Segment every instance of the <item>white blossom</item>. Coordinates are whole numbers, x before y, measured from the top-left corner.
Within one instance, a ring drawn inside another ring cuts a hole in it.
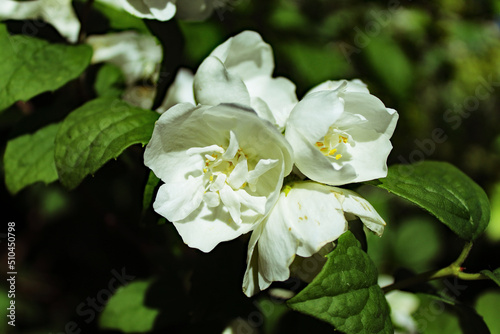
[[[194,80],[195,98],[197,102],[206,105],[216,105],[220,103],[238,103],[252,107],[260,117],[273,123],[279,130],[283,130],[290,112],[297,102],[297,98],[295,94],[295,85],[289,80],[283,77],[273,78],[274,62],[271,46],[264,42],[258,33],[251,31],[244,31],[218,46],[202,63],[196,72]]]
[[[327,82],[314,89],[303,98],[291,112],[286,127],[285,136],[294,149],[295,163],[298,169],[306,176],[315,181],[331,185],[341,185],[353,182],[361,182],[387,176],[387,169],[386,160],[392,148],[390,140],[395,128],[398,118],[396,110],[388,108],[377,98],[369,93],[364,84],[359,81],[349,82],[344,80],[337,82]]]
[[[264,221],[252,232],[248,248],[247,261],[247,268],[243,283],[243,291],[247,296],[251,296],[260,291],[265,289],[274,281],[284,281],[290,277],[290,266],[297,255],[301,257],[310,257],[319,252],[323,247],[339,238],[348,228],[347,221],[359,217],[366,227],[378,234],[382,234],[385,224],[383,220],[369,203],[355,192],[348,190],[329,186],[310,181],[300,181],[284,187],[276,204]]]
[[[293,161],[291,149],[282,135],[271,124],[261,119],[252,111],[236,105],[200,106],[196,107],[188,103],[176,105],[161,115],[155,126],[153,134],[145,152],[145,163],[164,183],[159,189],[153,208],[173,223],[186,244],[208,253],[220,242],[233,239],[255,228],[274,205],[279,195],[284,176],[290,173]]]
[[[193,84],[194,77],[192,72],[188,69],[184,68],[180,68],[177,73],[173,83],[172,83],[168,89],[165,97],[160,107],[155,111],[162,113],[169,109],[171,107],[179,103],[187,103],[196,104],[194,99]]]
[[[21,20],[40,19],[50,24],[64,37],[69,41],[73,43],[77,42],[81,24],[74,11],[71,0],[49,0],[27,1],[20,2],[18,1],[2,0],[0,3],[0,20],[6,20],[10,19],[17,20]]]
[[[124,75],[126,83],[130,86],[137,81],[142,80],[155,80],[158,75],[159,65],[162,59],[162,49],[155,37],[138,33],[134,31],[125,31],[117,33],[110,33],[102,35],[92,35],[88,37],[86,41],[93,49],[92,63],[98,63],[103,62],[110,63],[120,68]]]
[[[167,21],[175,17],[182,20],[186,20],[199,21],[207,19],[211,15],[213,11],[225,6],[227,1],[221,0],[118,0],[126,11],[135,16],[147,19],[155,19],[161,21]]]

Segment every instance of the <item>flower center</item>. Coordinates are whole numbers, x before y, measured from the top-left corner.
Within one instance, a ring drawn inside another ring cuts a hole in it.
[[[334,160],[338,160],[343,157],[341,153],[345,151],[345,147],[352,139],[349,134],[344,131],[340,130],[332,125],[329,128],[322,140],[316,142],[315,145],[320,151],[323,155]]]
[[[205,188],[204,201],[208,207],[217,207],[222,202],[228,210],[233,220],[237,223],[241,222],[241,205],[260,214],[264,213],[266,200],[266,196],[259,196],[254,193],[259,191],[257,185],[260,177],[278,164],[278,160],[272,159],[260,159],[256,164],[254,160],[249,167],[248,155],[240,148],[235,134],[230,130],[230,135],[229,144],[226,149],[219,145],[212,145],[205,147],[200,147],[190,148],[186,153],[190,155],[201,154],[204,158],[204,165],[202,171],[205,182]]]

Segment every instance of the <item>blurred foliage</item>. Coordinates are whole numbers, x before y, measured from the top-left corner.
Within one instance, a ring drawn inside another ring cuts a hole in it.
[[[296,83],[299,98],[320,81],[359,78],[367,83],[370,91],[390,107],[399,110],[400,120],[392,141],[394,147],[388,164],[411,162],[427,159],[449,161],[481,185],[490,196],[492,204],[492,223],[485,237],[479,238],[465,266],[472,271],[500,267],[499,251],[500,115],[500,0],[467,1],[461,0],[416,1],[234,0],[204,23],[178,22],[179,29],[117,16],[113,10],[98,4],[88,15],[87,33],[92,34],[128,29],[164,31],[161,37],[169,62],[167,84],[173,77],[174,70],[182,65],[195,70],[212,49],[232,35],[246,29],[257,30],[274,49],[277,76],[286,76]],[[241,292],[246,242],[245,238],[221,245],[213,253],[203,254],[184,245],[171,224],[157,225],[159,217],[150,210],[142,211],[143,194],[149,172],[143,165],[141,146],[133,146],[70,192],[57,183],[46,186],[38,184],[24,189],[14,196],[8,193],[5,184],[1,185],[2,221],[16,221],[17,289],[16,293],[17,319],[16,330],[20,333],[64,333],[73,320],[84,333],[98,333],[97,321],[88,321],[78,313],[78,306],[97,296],[113,276],[110,271],[124,269],[139,280],[173,275],[183,290],[199,297],[190,299],[191,322],[184,333],[220,333],[230,320],[240,317],[248,321],[259,321],[263,333],[329,333],[331,327],[307,316],[283,310],[283,302],[265,293],[254,299],[246,299]],[[421,271],[447,265],[455,259],[463,243],[443,226],[421,210],[379,189],[364,187],[360,190],[387,221],[386,232],[382,238],[367,234],[368,251],[380,272],[395,275],[403,268]],[[95,77],[99,78],[96,90],[99,95],[114,94],[113,82],[103,82],[92,66],[83,80],[73,80],[56,91],[42,94],[25,103],[19,102],[0,114],[0,151],[5,151],[7,141],[59,121],[94,95]],[[498,328],[498,317],[490,312],[498,309],[498,288],[493,292],[485,292],[476,300],[477,294],[496,286],[491,282],[467,282],[455,297],[467,305],[474,305],[492,329]],[[427,332],[454,333],[459,323],[455,315],[445,312],[429,321]],[[40,26],[35,37],[60,42],[60,38],[50,26]],[[8,30],[13,33],[21,33],[26,22],[8,21]],[[271,303],[278,312],[253,313],[264,301]],[[6,264],[5,235],[0,233],[2,244],[0,261]],[[84,17],[84,4],[78,2],[74,5],[80,17]],[[444,137],[436,138],[434,129],[442,129]],[[284,282],[274,286],[289,287],[297,282]],[[0,301],[3,306],[5,293],[2,287]],[[436,289],[446,289],[444,285],[434,284]],[[264,313],[263,319],[254,316]]]

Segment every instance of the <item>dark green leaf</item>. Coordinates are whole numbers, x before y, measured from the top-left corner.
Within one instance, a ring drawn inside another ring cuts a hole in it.
[[[476,302],[476,309],[479,315],[483,317],[485,322],[492,333],[500,333],[500,318],[498,315],[498,310],[500,310],[500,291],[496,290],[490,290],[480,295]]]
[[[474,309],[468,306],[458,302],[452,299],[434,295],[419,293],[417,295],[421,301],[419,308],[415,313],[414,317],[417,323],[419,332],[426,334],[489,334],[490,332],[482,317],[476,313]]]
[[[444,162],[427,161],[417,164],[391,166],[387,177],[379,180],[377,186],[408,200],[418,205],[431,213],[460,237],[466,240],[474,240],[483,232],[489,223],[490,215],[490,207],[487,195],[484,190],[466,175],[452,165]]]
[[[116,292],[110,299],[104,309],[100,318],[100,327],[104,329],[111,329],[120,330],[125,333],[142,332],[146,332],[152,330],[157,316],[160,312],[156,309],[146,306],[146,293],[151,284],[151,281],[135,281],[124,287],[119,288]]]
[[[488,277],[492,280],[498,285],[500,286],[500,268],[497,268],[497,269],[492,272],[493,271],[485,270],[481,271],[482,274]]]
[[[116,7],[110,6],[105,3],[96,1],[92,6],[97,9],[109,19],[110,27],[116,30],[129,30],[133,29],[145,34],[150,34],[149,30],[141,19],[123,10],[117,9]]]
[[[414,78],[412,65],[397,42],[392,38],[382,35],[372,38],[365,34],[358,38],[366,40],[366,49],[365,54],[372,68],[391,92],[402,98],[408,95]]]
[[[323,269],[313,281],[302,291],[288,302],[291,308],[318,318],[330,323],[337,329],[346,333],[393,333],[389,308],[384,295],[377,283],[377,270],[367,254],[361,250],[359,243],[350,232],[346,232],[338,240],[337,247],[327,255],[328,259]]]
[[[106,98],[100,98],[89,102],[70,113],[62,123],[55,140],[55,158],[57,170],[62,183],[70,189],[75,187],[88,175],[94,173],[108,161],[119,156],[129,146],[139,143],[145,145],[150,139],[155,122],[159,116],[155,112],[134,107],[121,100],[111,97]]]
[[[21,136],[11,140],[7,144],[4,157],[5,179],[6,185],[9,191],[14,194],[27,186],[37,182],[43,182],[47,184],[57,180],[58,176],[54,160],[54,141],[60,124],[53,124],[40,129],[35,133]]]
[[[143,198],[143,211],[148,209],[152,203],[153,199],[154,192],[157,186],[160,181],[160,179],[151,171],[149,174],[146,186],[145,186]]]
[[[79,45],[75,46],[52,44],[46,41],[30,37],[19,35],[10,36],[5,25],[0,24],[0,80],[0,111],[5,109],[17,101],[21,100],[25,101],[43,92],[56,90],[69,81],[79,76],[89,64],[92,56],[92,49],[87,45]]]
[[[121,70],[117,67],[111,64],[104,64],[98,71],[94,86],[95,91],[98,96],[103,97],[117,97],[121,95],[123,91],[124,85],[124,78]]]

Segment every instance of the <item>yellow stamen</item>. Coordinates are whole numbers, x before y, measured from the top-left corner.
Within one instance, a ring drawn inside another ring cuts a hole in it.
[[[324,144],[323,142],[318,142],[320,141],[316,142],[315,144],[317,147],[321,147],[325,145]]]
[[[333,149],[329,151],[328,154],[329,155],[334,155],[337,151],[337,149]]]
[[[336,160],[340,159],[342,156],[341,154],[337,154],[335,157]]]

